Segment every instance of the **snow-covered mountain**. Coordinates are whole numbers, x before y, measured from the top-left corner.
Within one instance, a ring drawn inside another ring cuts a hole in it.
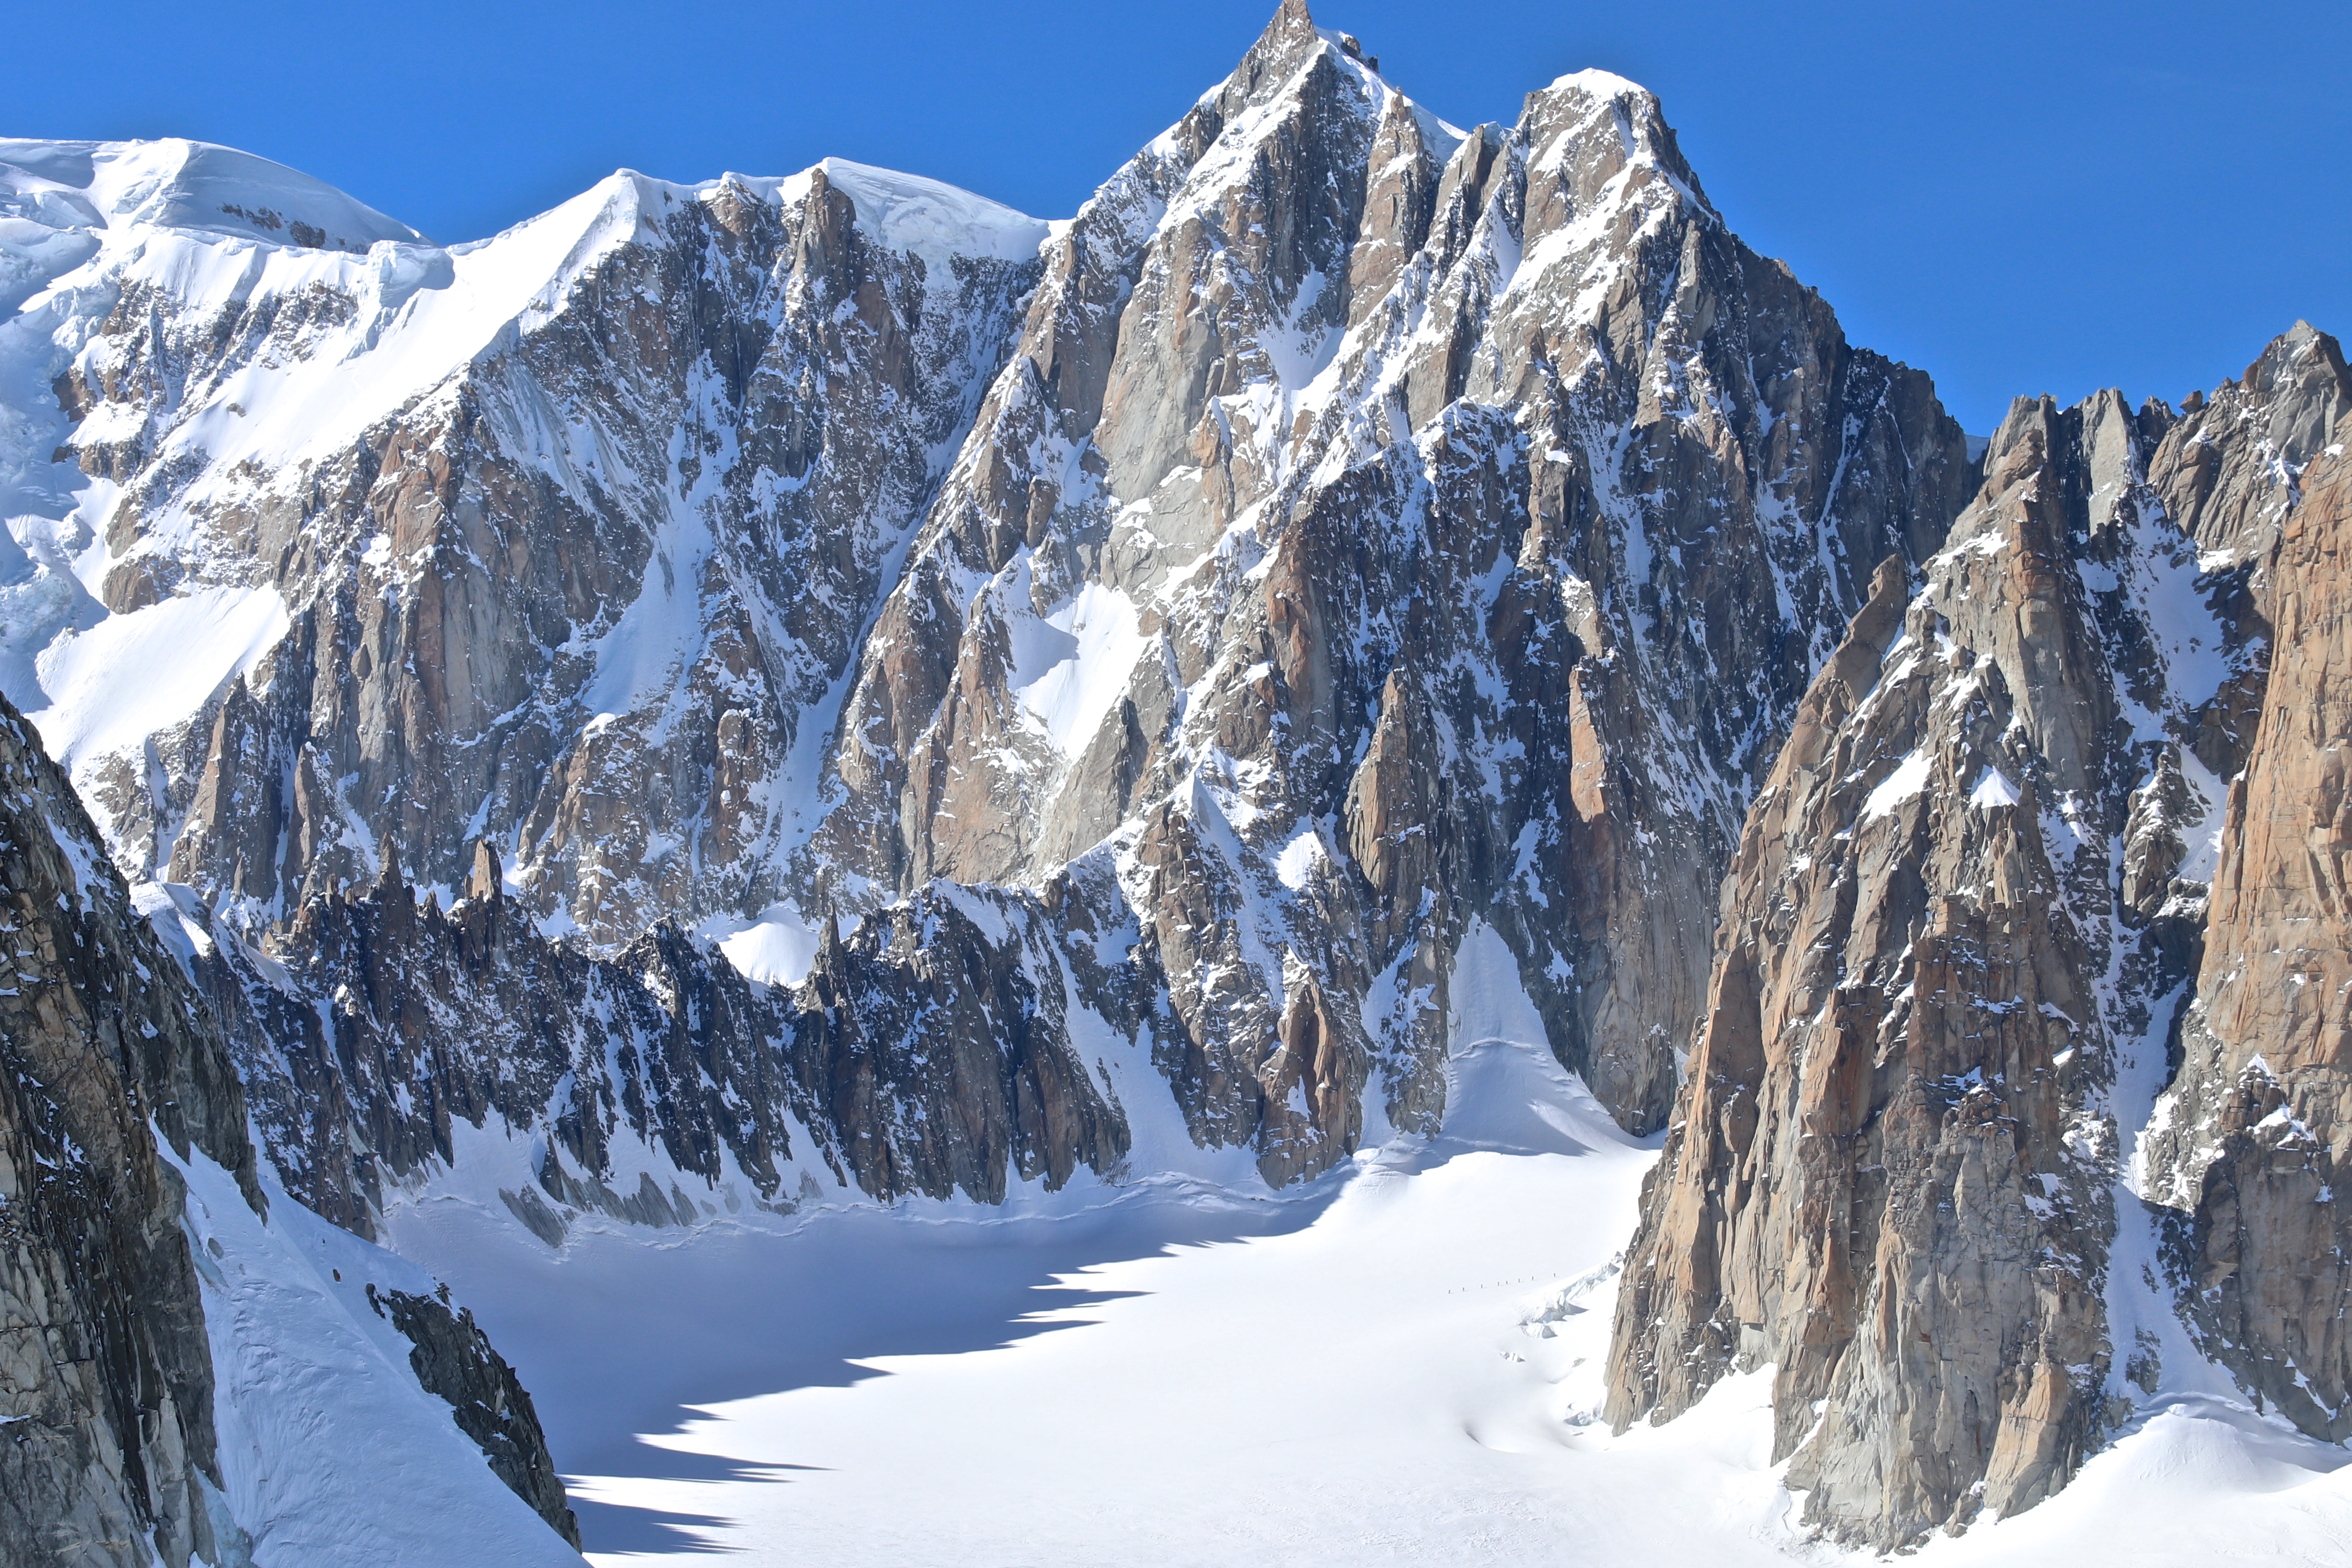
[[[2227,804],[2251,759],[2331,788],[2325,730],[2275,741],[2270,626],[2328,603],[2326,515],[2305,489],[2352,401],[2334,342],[2301,326],[2209,402],[2021,405],[1989,444],[1963,436],[1921,374],[1848,343],[1825,302],[1731,232],[1646,90],[1591,70],[1530,93],[1516,124],[1454,128],[1398,92],[1358,44],[1286,0],[1236,68],[1058,223],[934,183],[831,159],[794,176],[675,184],[627,172],[490,240],[445,248],[293,171],[197,142],[0,144],[0,685],[70,779],[250,1111],[260,1181],[362,1238],[439,1197],[512,1217],[515,1245],[562,1248],[579,1227],[767,1224],[822,1205],[1008,1199],[1179,1177],[1265,1195],[1449,1127],[1473,1014],[1534,1036],[1630,1136],[1667,1135],[1643,1206],[1607,1371],[1612,1419],[1679,1414],[1730,1373],[1773,1365],[1775,1445],[1818,1528],[1880,1546],[2046,1498],[2160,1379],[2124,1334],[2286,1401],[2276,1363],[2305,1298],[2243,1259],[2278,1255],[2213,1184],[2250,1182],[2281,1104],[2315,1148],[2352,1119],[2315,1109],[2342,1042],[2276,1063],[2198,890],[2218,877],[2279,922],[2331,931],[2333,882],[2231,884],[2232,853],[2287,855]],[[2179,1270],[2247,1268],[2242,1294],[2178,1319],[2157,1234]],[[252,1359],[267,1310],[236,1309],[214,1360]],[[2165,1031],[2178,1016],[2207,1066],[2168,1088]],[[2190,1217],[2141,1226],[2142,1198]]]
[[[244,166],[219,150],[141,147],[30,154],[9,167],[18,309],[8,323],[11,511],[26,517],[6,634],[10,679],[100,814],[128,872],[197,885],[244,924],[282,921],[308,894],[372,878],[395,847],[416,870],[454,887],[482,833],[526,846],[515,869],[549,917],[624,942],[661,915],[760,906],[808,790],[791,784],[798,722],[846,660],[907,531],[995,364],[1045,226],[944,186],[834,163],[790,179],[672,185],[625,173],[493,240],[444,251],[380,221],[360,254],[257,239],[245,220],[192,227],[165,221],[216,196],[225,213],[275,200],[306,233],[357,208],[290,175],[245,190],[192,172]]]
[[[26,293],[6,333],[22,563],[7,590],[10,677],[134,876],[188,888],[226,940],[282,949],[306,903],[366,889],[396,860],[405,884],[455,900],[483,844],[541,932],[613,957],[667,920],[761,983],[802,983],[829,921],[891,921],[892,900],[981,897],[1028,934],[1019,973],[1097,1046],[1055,1069],[1116,1131],[1039,1155],[1047,1172],[1115,1161],[1150,1102],[1175,1104],[1192,1144],[1242,1149],[1277,1184],[1443,1115],[1443,1024],[1454,949],[1475,924],[1500,931],[1562,1055],[1632,1128],[1659,1126],[1704,972],[1714,882],[1792,705],[1885,553],[1922,559],[1970,483],[1963,439],[1920,376],[1848,346],[1820,300],[1738,242],[1698,189],[1650,94],[1590,72],[1533,95],[1519,125],[1458,132],[1417,107],[1293,4],[1223,82],[1058,226],[924,182],[834,163],[793,178],[673,186],[627,174],[491,241],[441,251],[402,234],[356,255],[160,221],[226,195],[212,152],[101,149],[13,164]],[[814,1111],[811,1137],[849,1146],[913,1135],[887,1094]],[[344,1088],[362,1122],[436,1098],[390,1080]],[[338,233],[292,175],[255,177],[285,220]],[[618,1080],[555,1047],[520,1047],[592,1099]],[[902,1159],[860,1168],[867,1192],[936,1189]],[[455,1156],[445,1132],[415,1158],[361,1140],[403,1179]],[[562,1108],[506,1103],[499,1121],[544,1143]],[[1025,1047],[1000,1023],[973,1043],[1001,1080]],[[110,170],[134,165],[164,192],[131,207]]]

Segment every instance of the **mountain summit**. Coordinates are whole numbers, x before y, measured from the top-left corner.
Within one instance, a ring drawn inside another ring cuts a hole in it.
[[[2333,980],[2338,787],[2323,717],[2347,373],[2334,341],[2301,324],[2236,382],[2183,409],[2022,401],[1980,451],[1917,372],[1848,342],[1831,308],[1711,205],[1652,93],[1597,70],[1531,92],[1516,123],[1452,127],[1396,89],[1360,46],[1287,0],[1234,70],[1056,223],[929,181],[831,159],[793,176],[671,184],[626,171],[490,240],[445,248],[290,170],[205,143],[0,143],[0,684],[85,805],[104,855],[173,952],[170,1006],[235,1067],[241,1110],[209,1157],[235,1169],[247,1115],[288,1205],[371,1237],[401,1205],[461,1194],[513,1217],[515,1246],[562,1247],[583,1221],[677,1229],[836,1203],[973,1199],[1181,1175],[1265,1194],[1445,1130],[1487,1018],[1517,1019],[1632,1138],[1664,1137],[1619,1295],[1606,1414],[1617,1426],[1681,1415],[1731,1373],[1773,1367],[1773,1443],[1815,1529],[1882,1548],[2039,1502],[2190,1358],[2337,1436],[2344,1360],[2286,1258],[2335,1234],[2292,1205],[2330,1186],[2344,1033],[2280,988]],[[519,1385],[470,1324],[406,1287],[394,1323],[516,1497],[562,1529],[563,1502]],[[179,1493],[127,1509],[208,1551]],[[188,1404],[169,1464],[204,1469],[203,1417]]]

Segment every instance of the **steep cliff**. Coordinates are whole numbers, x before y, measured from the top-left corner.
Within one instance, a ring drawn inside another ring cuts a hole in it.
[[[0,453],[32,501],[30,556],[5,595],[6,683],[69,767],[129,874],[195,885],[241,927],[284,921],[306,896],[373,880],[388,852],[445,890],[464,879],[476,837],[495,832],[535,910],[602,943],[626,943],[659,918],[760,908],[775,897],[774,861],[814,824],[800,820],[829,700],[1034,279],[1044,226],[946,186],[834,161],[790,178],[675,185],[626,172],[488,243],[442,250],[394,226],[359,254],[189,219],[191,170],[224,152],[186,143],[14,144],[0,152],[0,185],[39,243],[19,243],[0,355],[23,418]],[[303,182],[309,205],[347,199]]]
[[[289,1357],[256,1346],[229,1298],[262,1260],[220,1237],[283,1235],[302,1222],[281,1194],[273,1217],[247,1126],[247,1103],[215,1016],[127,892],[64,773],[46,757],[26,721],[0,699],[0,1531],[14,1564],[247,1563],[279,1533],[284,1511],[254,1496],[253,1478],[287,1466],[279,1436],[254,1436],[253,1405],[270,1404],[265,1424],[344,1464],[381,1429],[337,1409],[367,1378],[342,1356],[320,1386],[255,1393],[250,1359],[280,1378]],[[514,1489],[576,1544],[562,1495],[524,1394],[467,1321],[477,1354],[430,1382]],[[488,1479],[476,1458],[471,1489],[462,1463],[407,1503],[448,1500],[478,1512]],[[465,1425],[463,1411],[486,1402],[522,1415],[488,1436]],[[412,1416],[425,1396],[414,1378],[383,1392]],[[372,1548],[401,1552],[404,1534],[377,1531]],[[296,1510],[336,1507],[332,1499],[301,1498]],[[210,1191],[191,1193],[188,1173],[200,1171]],[[351,1485],[362,1495],[370,1483],[355,1468]]]
[[[2352,372],[2307,323],[2184,407],[2020,400],[1979,460],[1922,374],[1851,344],[1824,301],[1730,231],[1648,91],[1601,71],[1560,77],[1506,124],[1452,127],[1397,90],[1359,43],[1286,0],[1234,71],[1055,225],[935,183],[832,159],[793,176],[675,184],[626,172],[490,241],[446,248],[297,173],[203,143],[0,142],[0,1516],[54,1561],[328,1553],[395,1523],[317,1513],[338,1486],[278,1416],[355,1366],[383,1418],[440,1457],[441,1542],[490,1530],[527,1558],[578,1539],[528,1395],[461,1307],[363,1241],[404,1197],[468,1195],[559,1249],[586,1216],[678,1227],[824,1201],[971,1198],[1169,1173],[1296,1184],[1391,1137],[1441,1131],[1468,992],[1523,992],[1554,1052],[1626,1131],[1665,1134],[1618,1292],[1606,1413],[1618,1428],[1686,1413],[1730,1372],[1772,1367],[1773,1450],[1816,1530],[1886,1549],[2047,1500],[2121,1424],[2212,1367],[2310,1435],[2352,1439],[2352,1253],[2335,1180],[2352,1152],[2343,549],[2352,521]]]
[[[1836,1537],[1885,1547],[2028,1508],[2054,1490],[2163,1375],[2148,1352],[2169,1304],[2112,1258],[2147,1226],[2133,1183],[2172,1023],[2196,972],[2224,784],[2245,761],[2243,712],[2262,693],[2269,649],[2248,553],[2200,549],[2184,519],[2233,515],[2301,536],[2300,452],[2264,445],[2344,393],[2340,372],[2297,379],[2274,373],[2301,360],[2340,367],[2334,344],[2298,327],[2238,383],[2183,416],[2105,393],[2073,409],[2021,400],[1990,443],[1985,486],[1915,592],[1895,561],[1809,693],[1727,875],[1708,1006],[1664,1156],[1647,1185],[1616,1319],[1608,1414],[1617,1425],[1680,1415],[1727,1370],[1774,1367],[1775,1446],[1812,1522]]]
[[[547,1450],[544,1436],[530,1395],[465,1308],[452,1312],[444,1294],[428,1296],[392,1289],[378,1293],[370,1282],[367,1298],[414,1346],[409,1360],[421,1387],[452,1405],[457,1426],[482,1449],[494,1473],[575,1549],[583,1545],[576,1521]]]
[[[2321,445],[2287,454],[2300,499],[2276,527],[2265,570],[2276,648],[2245,769],[2231,781],[2196,996],[2179,1031],[2177,1079],[2159,1107],[2146,1161],[2146,1192],[2168,1211],[2168,1257],[2200,1350],[2222,1362],[2256,1399],[2310,1434],[2338,1442],[2352,1438],[2352,1350],[2345,1318],[2352,1301],[2352,1224],[2334,1189],[2352,1156],[2352,922],[2346,879],[2352,841],[2347,747],[2352,737],[2352,420],[2339,420]]]

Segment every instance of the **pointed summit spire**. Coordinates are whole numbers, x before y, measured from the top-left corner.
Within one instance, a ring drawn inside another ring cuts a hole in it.
[[[472,867],[466,884],[465,896],[468,901],[495,902],[503,889],[503,876],[501,861],[498,851],[486,837],[477,841]]]
[[[1244,102],[1252,100],[1261,88],[1276,84],[1286,79],[1322,41],[1304,0],[1285,0],[1225,84],[1229,94],[1237,90]]]
[[[1267,43],[1281,38],[1310,39],[1317,31],[1308,6],[1304,0],[1283,0],[1261,37],[1260,43]]]

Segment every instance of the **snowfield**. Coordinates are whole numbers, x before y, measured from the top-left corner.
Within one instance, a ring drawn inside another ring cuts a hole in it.
[[[1298,1193],[1268,1197],[1183,1178],[1017,1196],[1002,1213],[943,1203],[823,1209],[766,1229],[728,1222],[649,1242],[645,1231],[583,1223],[559,1255],[534,1244],[496,1207],[445,1196],[395,1211],[393,1245],[454,1284],[532,1389],[595,1563],[896,1564],[1761,1564],[1847,1557],[1805,1541],[1770,1456],[1769,1371],[1727,1381],[1684,1420],[1613,1437],[1597,1420],[1619,1252],[1654,1148],[1628,1142],[1546,1051],[1481,1035],[1477,1018],[1459,1021],[1448,1131],[1433,1144],[1401,1139]],[[2224,1400],[2186,1395],[2129,1433],[2051,1504],[1923,1552],[1931,1563],[2343,1563],[2352,1549],[2352,1459]]]

